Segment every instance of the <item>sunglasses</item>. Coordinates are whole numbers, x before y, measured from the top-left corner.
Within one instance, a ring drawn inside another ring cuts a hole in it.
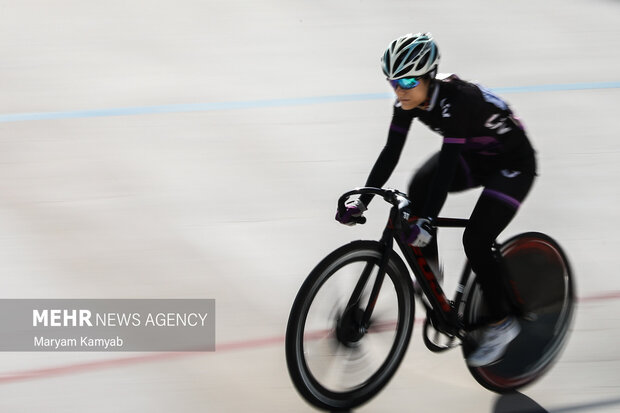
[[[419,85],[420,81],[418,78],[414,77],[410,77],[406,78],[396,79],[394,80],[388,79],[389,82],[394,89],[395,89],[399,86],[403,89],[412,89]]]

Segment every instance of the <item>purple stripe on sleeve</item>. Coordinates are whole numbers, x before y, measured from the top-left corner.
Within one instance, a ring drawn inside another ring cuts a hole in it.
[[[453,138],[445,137],[443,141],[443,143],[450,144],[464,144],[466,143],[466,139],[464,138]]]
[[[490,196],[499,200],[515,208],[516,209],[518,209],[521,203],[520,201],[510,196],[495,190],[489,189],[485,189],[483,192],[484,195]]]
[[[407,135],[408,131],[408,129],[396,125],[392,123],[390,126],[390,131],[393,131],[402,134]]]
[[[469,140],[474,144],[475,144],[479,146],[484,146],[494,144],[498,144],[498,139],[490,136],[476,136],[478,137],[473,137]]]

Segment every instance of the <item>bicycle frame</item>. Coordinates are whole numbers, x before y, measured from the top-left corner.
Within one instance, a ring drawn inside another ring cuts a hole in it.
[[[372,194],[382,196],[385,201],[393,205],[390,212],[390,217],[382,235],[380,242],[384,249],[377,276],[366,308],[361,323],[362,328],[366,331],[369,326],[371,317],[385,274],[385,268],[395,240],[413,273],[430,305],[426,313],[433,317],[435,329],[446,334],[464,339],[466,335],[465,328],[458,314],[458,309],[453,303],[460,304],[471,270],[469,262],[466,263],[459,282],[454,300],[449,301],[420,248],[411,246],[402,240],[402,222],[407,210],[411,205],[405,194],[393,189],[383,189],[366,187],[356,189],[342,195],[339,202],[340,211],[344,210],[344,203],[349,196],[356,195]],[[345,309],[352,309],[358,304],[371,272],[372,265],[369,263],[364,270]],[[461,228],[467,226],[468,220],[451,218],[438,218],[434,224],[438,227],[446,227]],[[364,223],[366,219],[359,219],[358,223]]]
[[[452,302],[448,299],[431,267],[428,263],[421,249],[410,245],[400,239],[400,234],[395,233],[394,237],[409,267],[413,272],[424,295],[430,303],[430,308],[427,307],[427,314],[433,318],[433,324],[438,331],[463,339],[465,335],[464,327],[458,313],[458,306],[461,302],[464,290],[471,272],[471,266],[467,260],[456,290],[456,294]],[[465,227],[468,221],[464,219],[438,218],[435,223],[435,227],[451,227],[458,228]]]

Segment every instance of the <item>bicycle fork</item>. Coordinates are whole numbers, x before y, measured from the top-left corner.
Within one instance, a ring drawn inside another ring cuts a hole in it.
[[[377,302],[386,273],[389,260],[393,245],[393,239],[390,231],[386,228],[381,241],[382,248],[382,252],[378,270],[368,301],[365,308],[361,307],[361,303],[362,295],[369,281],[375,263],[369,262],[366,264],[340,319],[338,327],[340,341],[345,343],[358,341],[368,330],[370,326],[370,321]]]

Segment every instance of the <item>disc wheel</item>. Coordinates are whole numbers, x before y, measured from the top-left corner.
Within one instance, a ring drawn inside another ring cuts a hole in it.
[[[521,313],[519,318],[521,333],[509,346],[503,358],[493,365],[481,367],[469,367],[471,374],[481,385],[490,390],[501,393],[511,392],[535,381],[549,369],[559,354],[566,340],[574,310],[574,292],[572,274],[567,258],[557,242],[546,235],[532,232],[518,235],[505,242],[500,248],[509,276],[510,285]],[[469,292],[465,298],[464,316],[466,325],[474,325],[485,319],[488,313],[480,288],[474,280],[469,287]],[[465,358],[474,349],[470,346],[464,344],[463,351]],[[473,331],[470,335],[476,342],[480,333]]]

